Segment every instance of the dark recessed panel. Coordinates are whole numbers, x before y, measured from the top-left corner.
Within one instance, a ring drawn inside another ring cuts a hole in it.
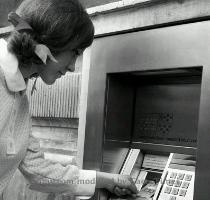
[[[134,135],[133,142],[140,142],[162,144],[179,146],[192,147],[196,147],[197,139],[198,117],[199,112],[200,94],[200,84],[186,84],[160,84],[154,85],[140,86],[137,90],[135,113],[134,131]]]
[[[121,77],[115,76],[108,76],[108,81],[106,93],[107,97],[106,99],[105,112],[106,112],[105,119],[105,138],[109,140],[126,141],[130,141],[131,139],[132,127],[132,121],[134,97],[134,90],[133,86],[129,83],[129,80],[122,79]]]

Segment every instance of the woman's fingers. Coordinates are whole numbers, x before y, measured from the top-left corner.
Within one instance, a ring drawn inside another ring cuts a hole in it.
[[[121,188],[130,189],[128,190],[132,191],[130,192],[135,194],[138,193],[137,187],[136,186],[133,180],[130,176],[123,176],[124,181]]]
[[[123,189],[119,187],[116,186],[114,189],[114,193],[118,196],[125,196],[136,197],[136,195],[135,195],[128,189],[123,188]]]
[[[121,191],[121,189],[120,188],[116,186],[114,189],[114,193],[118,196],[122,196]]]
[[[132,193],[137,194],[138,192],[137,188],[132,178],[130,177],[129,176],[130,184],[128,189],[130,189]]]
[[[133,193],[128,189],[123,189],[123,192],[127,195],[131,195]]]
[[[112,192],[118,196],[127,196],[133,198],[138,192],[138,191],[135,184],[133,180],[130,176],[117,174],[112,174],[111,180],[112,180],[111,184],[106,184],[110,187],[105,187],[111,192]]]

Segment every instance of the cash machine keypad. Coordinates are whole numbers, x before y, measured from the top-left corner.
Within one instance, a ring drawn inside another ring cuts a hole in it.
[[[188,190],[191,194],[194,191],[190,191],[194,186],[194,172],[189,171],[181,170],[176,169],[176,170],[171,169],[168,173],[164,183],[163,185],[163,189],[158,200],[185,200],[188,193]]]

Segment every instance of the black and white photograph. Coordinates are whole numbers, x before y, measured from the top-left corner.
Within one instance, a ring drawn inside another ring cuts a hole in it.
[[[210,0],[0,0],[0,200],[133,200],[210,200],[210,36]]]

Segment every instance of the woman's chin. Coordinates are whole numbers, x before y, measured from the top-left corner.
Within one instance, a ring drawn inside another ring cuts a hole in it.
[[[32,74],[29,78],[32,79],[30,78],[35,78],[39,77],[39,74],[37,73]]]
[[[44,83],[48,85],[51,85],[55,83],[56,79],[45,79],[41,77]]]

